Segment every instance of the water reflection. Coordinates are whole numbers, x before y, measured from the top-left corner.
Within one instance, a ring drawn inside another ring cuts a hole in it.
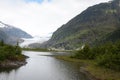
[[[16,80],[15,75],[16,77],[17,69],[12,69],[8,71],[6,71],[9,69],[5,69],[7,70],[2,72],[0,74],[0,80]]]
[[[8,72],[2,71],[0,74],[0,80],[88,80],[84,75],[80,73],[78,69],[78,65],[74,63],[67,62],[60,60],[55,59],[54,57],[44,56],[39,56],[44,54],[47,55],[52,55],[52,53],[46,52],[32,52],[24,51],[23,54],[24,54],[30,57],[30,58],[27,59],[28,64],[25,65],[17,69],[12,69],[12,70]]]
[[[10,73],[12,70],[16,70],[20,67],[14,67],[12,68],[0,68],[0,72]]]

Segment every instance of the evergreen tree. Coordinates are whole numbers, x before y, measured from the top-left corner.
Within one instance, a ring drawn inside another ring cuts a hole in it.
[[[0,46],[4,46],[4,41],[2,39],[0,42]]]

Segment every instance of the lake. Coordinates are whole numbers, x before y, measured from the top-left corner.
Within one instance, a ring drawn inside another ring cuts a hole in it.
[[[0,71],[0,80],[88,80],[86,76],[84,74],[80,73],[79,68],[77,63],[67,62],[68,61],[59,60],[53,57],[49,56],[44,56],[47,55],[62,54],[66,54],[62,52],[57,53],[56,51],[56,53],[48,52],[42,52],[26,51],[21,52],[25,55],[29,56],[30,57],[26,59],[27,63],[27,64],[18,68],[14,69],[5,69],[4,71]]]

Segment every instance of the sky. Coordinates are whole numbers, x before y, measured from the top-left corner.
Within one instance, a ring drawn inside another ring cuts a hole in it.
[[[82,12],[82,11],[86,9],[90,6],[101,3],[102,2],[106,2],[110,0],[0,0],[0,21],[4,22],[4,23],[12,25],[21,29],[25,31],[33,36],[47,37],[49,36],[56,30],[64,24],[68,22],[71,19]]]

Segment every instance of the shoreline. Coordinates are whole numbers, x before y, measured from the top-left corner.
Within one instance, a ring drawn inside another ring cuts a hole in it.
[[[25,61],[16,61],[6,60],[0,63],[0,69],[3,68],[13,68],[22,66],[28,63]]]
[[[26,59],[30,57],[23,55],[21,56],[24,56],[20,59],[16,60],[7,60],[9,59],[2,61],[0,61],[0,69],[7,68],[16,68],[27,64]]]
[[[97,66],[96,66],[94,61],[90,60],[83,60],[72,58],[71,58],[68,56],[53,56],[57,59],[58,59],[71,62],[75,62],[80,64],[79,67],[79,71],[83,73],[83,75],[84,73],[86,77],[87,75],[88,79],[93,80],[120,80],[119,75],[120,77],[120,72],[115,71],[108,69]]]
[[[55,56],[55,58],[66,61],[79,63],[82,65],[79,65],[79,71],[85,75],[89,80],[100,80],[102,79],[98,79],[94,76],[88,71],[86,69],[86,65],[82,60],[80,61],[77,59],[73,59],[68,57],[70,56]]]

